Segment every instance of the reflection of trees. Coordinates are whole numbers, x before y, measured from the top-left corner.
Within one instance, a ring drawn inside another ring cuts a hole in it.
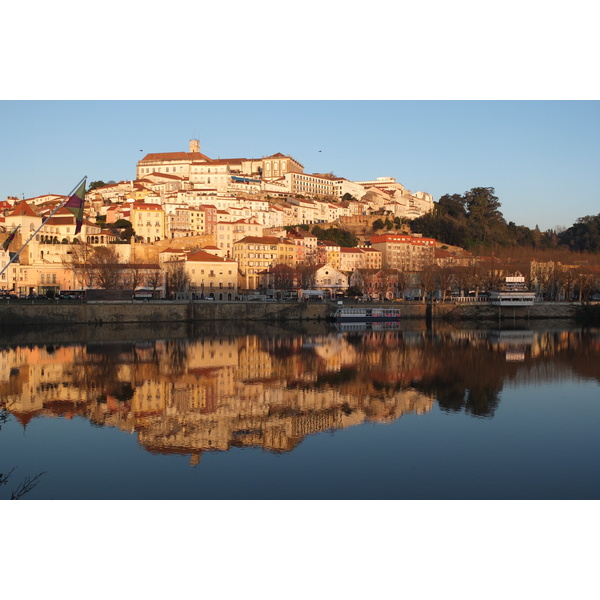
[[[171,376],[183,374],[187,368],[188,356],[188,351],[186,342],[175,341],[171,341],[166,343],[166,358],[170,373]]]
[[[188,340],[139,343],[93,343],[77,348],[65,364],[57,364],[63,355],[59,345],[51,353],[47,344],[42,355],[52,370],[43,364],[19,369],[20,362],[6,357],[5,381],[0,386],[0,402],[20,394],[17,384],[24,388],[30,381],[44,392],[44,413],[58,415],[62,405],[67,406],[70,414],[80,413],[96,423],[138,431],[142,445],[167,452],[180,451],[225,450],[232,445],[256,445],[272,451],[289,451],[311,433],[353,426],[368,420],[393,421],[408,413],[426,413],[436,399],[441,410],[483,417],[494,415],[505,380],[540,383],[575,373],[600,381],[600,337],[581,331],[557,331],[523,335],[518,332],[470,332],[440,329],[435,331],[371,331],[341,335],[244,335],[222,341],[217,335]],[[506,356],[516,342],[524,349],[522,362],[508,362]],[[60,395],[64,385],[83,389],[88,393]]]
[[[492,416],[499,403],[499,395],[503,387],[503,382],[508,373],[514,371],[514,365],[507,364],[503,356],[487,346],[464,344],[450,344],[448,339],[442,339],[442,343],[435,343],[428,347],[428,353],[434,358],[435,368],[427,372],[421,382],[415,384],[416,389],[434,394],[441,409],[451,412],[464,411],[475,416]]]

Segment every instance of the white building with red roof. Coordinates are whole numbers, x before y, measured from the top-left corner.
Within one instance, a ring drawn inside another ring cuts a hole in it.
[[[137,163],[136,175],[136,179],[140,179],[153,173],[162,173],[174,175],[187,179],[190,177],[192,163],[212,162],[210,158],[200,152],[200,144],[198,140],[190,140],[189,152],[150,153]]]

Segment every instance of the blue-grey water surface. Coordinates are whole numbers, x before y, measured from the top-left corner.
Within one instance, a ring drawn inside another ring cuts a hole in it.
[[[43,473],[25,499],[599,499],[600,490],[600,331],[572,329],[500,330],[375,328],[344,332],[322,324],[310,330],[203,331],[147,334],[81,333],[79,342],[58,334],[43,343],[33,334],[0,340],[0,402],[5,420],[0,422],[0,472],[12,474],[0,491],[3,500],[26,478]]]

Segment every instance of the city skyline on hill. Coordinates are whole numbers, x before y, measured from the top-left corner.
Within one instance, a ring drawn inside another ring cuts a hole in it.
[[[30,198],[46,194],[66,194],[84,174],[89,180],[134,180],[137,162],[150,153],[187,152],[190,139],[200,139],[200,151],[212,159],[237,157],[260,158],[280,152],[302,163],[305,173],[329,173],[354,181],[390,176],[410,190],[430,193],[436,201],[444,194],[461,194],[473,187],[494,187],[506,220],[543,230],[571,226],[578,218],[599,213],[600,185],[597,178],[597,166],[600,155],[600,104],[594,101],[230,101],[1,101],[0,113],[4,135],[0,150],[4,173],[0,185],[0,197]]]

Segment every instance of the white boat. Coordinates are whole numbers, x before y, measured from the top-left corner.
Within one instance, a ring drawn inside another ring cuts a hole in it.
[[[334,323],[335,330],[345,333],[348,332],[362,332],[371,331],[375,332],[396,331],[400,331],[401,325],[399,321],[371,321],[367,322],[351,321],[338,321]]]
[[[386,322],[397,321],[401,319],[400,309],[392,308],[348,307],[338,307],[335,312],[331,315],[331,320],[338,322],[372,322],[377,321]]]

